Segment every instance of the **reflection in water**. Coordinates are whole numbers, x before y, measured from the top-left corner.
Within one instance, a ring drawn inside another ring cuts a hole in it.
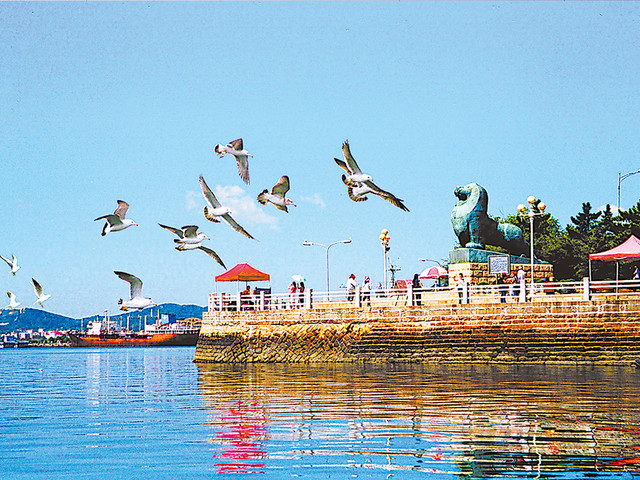
[[[216,456],[216,470],[221,473],[271,473],[286,471],[288,476],[309,473],[318,478],[353,474],[408,478],[412,472],[421,479],[425,473],[435,474],[434,478],[573,478],[629,475],[640,472],[640,375],[630,368],[521,366],[315,365],[256,364],[252,365],[198,365],[198,379]]]

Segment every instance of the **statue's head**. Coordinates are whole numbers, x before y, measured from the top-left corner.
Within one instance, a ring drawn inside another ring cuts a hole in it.
[[[467,200],[468,197],[471,192],[471,187],[476,184],[470,184],[463,186],[459,186],[454,190],[454,194],[459,200],[463,202]]]

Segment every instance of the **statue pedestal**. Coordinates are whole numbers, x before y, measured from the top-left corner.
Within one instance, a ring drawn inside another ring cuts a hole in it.
[[[496,279],[495,275],[489,275],[488,270],[488,257],[492,255],[505,255],[498,252],[477,249],[465,248],[458,248],[451,251],[449,257],[449,284],[453,285],[455,274],[462,273],[467,281],[472,284],[494,284]],[[529,257],[518,256],[510,255],[510,264],[511,274],[515,273],[521,266],[524,270],[528,282],[531,277],[531,265]],[[534,279],[553,278],[553,265],[534,258]]]

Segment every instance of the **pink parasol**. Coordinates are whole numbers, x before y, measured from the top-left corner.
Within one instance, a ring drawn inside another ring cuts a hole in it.
[[[448,272],[445,268],[437,266],[427,267],[420,275],[419,278],[439,278],[448,276]]]

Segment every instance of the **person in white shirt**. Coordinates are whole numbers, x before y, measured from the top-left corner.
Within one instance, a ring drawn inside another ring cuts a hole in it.
[[[458,303],[460,304],[464,303],[468,303],[467,283],[462,273],[459,273],[456,285],[459,297]]]
[[[519,286],[519,301],[526,301],[526,276],[523,268],[521,267],[520,266],[517,272],[517,278]]]
[[[351,274],[348,279],[346,284],[347,290],[347,300],[349,301],[353,301],[355,295],[355,291],[358,285],[356,280],[356,276],[353,274]]]
[[[370,306],[371,290],[372,290],[369,276],[365,276],[364,279],[362,289],[361,287],[362,292],[362,296],[363,306],[365,303]]]

